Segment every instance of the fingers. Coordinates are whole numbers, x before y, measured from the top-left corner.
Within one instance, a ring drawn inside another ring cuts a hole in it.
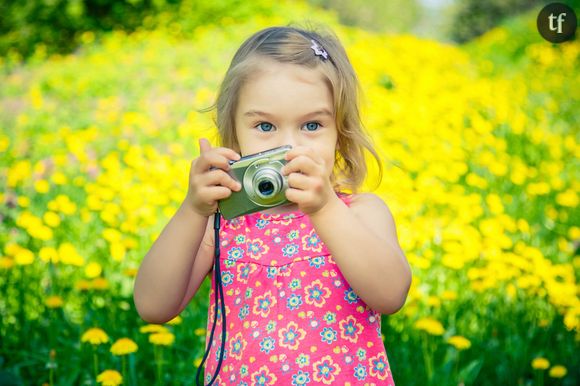
[[[236,181],[232,176],[220,169],[214,169],[200,176],[199,183],[203,186],[220,186],[229,188],[230,190],[237,191],[241,190],[241,186],[240,182]]]
[[[313,200],[314,196],[322,194],[327,187],[328,177],[323,159],[316,154],[313,149],[306,147],[295,147],[287,153],[288,162],[282,169],[282,174],[287,176],[288,186],[287,197],[290,201],[301,202],[300,200]]]
[[[285,159],[289,161],[301,155],[304,155],[309,157],[317,162],[322,162],[322,160],[316,153],[312,148],[305,146],[296,146],[288,151],[285,156]]]
[[[228,171],[230,168],[229,160],[233,160],[235,161],[241,159],[240,155],[231,149],[223,147],[212,148],[208,140],[204,138],[199,139],[200,151],[200,155],[195,164],[195,171],[198,173],[202,173],[209,170],[213,167]]]
[[[232,192],[241,190],[241,184],[226,172],[230,169],[230,160],[240,160],[240,155],[231,149],[222,147],[213,148],[210,143],[206,138],[199,138],[199,145],[200,155],[192,161],[190,169],[188,193],[186,198],[196,211],[204,216],[208,216],[215,212],[217,201],[221,200],[230,196]]]
[[[211,150],[211,145],[207,139],[205,138],[200,138],[199,140],[200,154],[203,154]]]
[[[324,170],[323,164],[317,162],[309,156],[305,155],[299,155],[289,161],[282,169],[282,175],[289,175],[292,173],[301,173],[307,175],[322,175]]]
[[[215,212],[218,201],[229,197],[233,192],[241,190],[241,184],[233,179],[230,175],[220,169],[214,169],[209,171],[191,176],[189,188],[187,197],[193,205],[196,211],[206,216]]]
[[[230,196],[232,192],[229,188],[221,186],[205,186],[200,193],[200,197],[208,197],[207,203],[212,205],[215,204],[215,201],[224,199]]]
[[[312,185],[313,181],[314,180],[310,177],[306,175],[299,173],[292,173],[287,177],[288,185],[291,188],[302,190],[304,190],[308,188]]]
[[[325,180],[321,178],[313,177],[309,176],[299,173],[293,173],[288,176],[287,180],[289,189],[303,191],[310,191],[319,194],[324,191],[325,187]]]

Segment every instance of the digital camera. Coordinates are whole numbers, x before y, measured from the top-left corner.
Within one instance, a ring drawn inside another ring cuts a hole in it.
[[[218,201],[219,210],[225,219],[231,219],[238,216],[289,203],[285,196],[285,192],[288,187],[287,178],[281,174],[281,168],[286,164],[285,155],[292,146],[287,145],[242,157],[236,161],[229,160],[231,168],[228,173],[243,186],[239,192],[233,191],[228,198]]]

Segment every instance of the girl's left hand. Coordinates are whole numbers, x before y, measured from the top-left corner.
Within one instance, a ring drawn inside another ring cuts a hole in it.
[[[287,177],[289,187],[286,191],[286,198],[290,201],[298,204],[300,210],[306,214],[312,214],[323,208],[331,199],[336,197],[330,181],[330,173],[322,158],[315,153],[312,148],[301,146],[296,146],[287,152],[285,158],[288,162],[281,170],[282,174]]]

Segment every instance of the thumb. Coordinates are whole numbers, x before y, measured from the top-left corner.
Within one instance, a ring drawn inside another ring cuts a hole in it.
[[[210,150],[211,149],[211,145],[209,141],[205,138],[200,138],[199,141],[200,150],[200,154],[202,154]]]

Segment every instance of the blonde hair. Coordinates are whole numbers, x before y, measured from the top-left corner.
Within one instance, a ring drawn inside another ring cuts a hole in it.
[[[368,151],[374,156],[379,168],[378,186],[382,178],[382,165],[379,157],[363,127],[360,117],[358,99],[361,89],[355,72],[343,47],[336,36],[331,32],[324,34],[295,27],[288,26],[266,28],[254,34],[245,41],[236,52],[221,84],[215,105],[209,109],[217,108],[217,118],[216,122],[222,146],[230,148],[239,148],[235,132],[235,116],[240,90],[247,80],[255,73],[260,64],[260,59],[266,57],[282,63],[290,63],[320,70],[324,76],[333,96],[338,142],[337,146],[335,167],[331,177],[335,190],[350,189],[354,194],[366,178],[367,170],[364,149]],[[328,54],[327,61],[313,52],[311,40],[315,40]]]

